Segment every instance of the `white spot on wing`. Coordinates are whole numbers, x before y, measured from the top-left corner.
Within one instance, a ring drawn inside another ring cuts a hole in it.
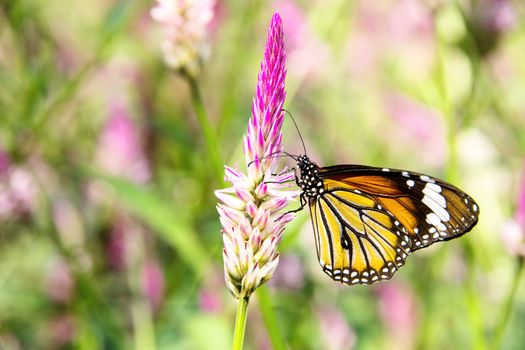
[[[447,221],[450,219],[450,215],[446,209],[442,207],[429,197],[425,196],[422,201],[425,204],[432,210],[435,215],[437,215],[439,221]]]
[[[422,192],[427,196],[428,196],[434,200],[438,204],[445,209],[446,205],[446,201],[444,197],[440,194],[442,188],[438,185],[430,183],[427,183],[424,188]]]
[[[450,215],[446,209],[446,201],[443,195],[440,194],[442,188],[438,185],[433,183],[427,183],[423,190],[424,196],[422,202],[425,204],[439,217],[440,221],[446,221],[450,220]]]
[[[426,187],[438,193],[440,193],[442,190],[441,186],[437,185],[439,184],[432,183],[428,183],[427,182]]]
[[[430,224],[434,226],[437,226],[441,221],[438,216],[434,213],[428,213],[426,217],[426,221]]]
[[[420,178],[422,180],[426,182],[434,183],[435,181],[429,177],[425,175],[421,175]]]

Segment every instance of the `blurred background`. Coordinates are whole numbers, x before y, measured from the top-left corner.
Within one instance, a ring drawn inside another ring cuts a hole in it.
[[[243,168],[242,137],[245,133],[270,16],[278,9],[284,23],[288,67],[286,108],[295,116],[310,157],[319,164],[354,163],[419,171],[450,181],[472,195],[481,207],[480,223],[465,237],[416,252],[392,280],[371,286],[341,286],[323,274],[318,265],[307,211],[288,226],[280,248],[282,261],[268,287],[278,329],[290,349],[523,349],[525,345],[525,288],[521,272],[525,253],[525,3],[520,0],[368,0],[188,1],[177,4],[186,8],[171,20],[171,30],[160,13],[151,17],[154,1],[80,0],[1,0],[0,5],[0,349],[228,349],[231,345],[236,304],[223,281],[222,242],[213,189],[225,187],[218,162]],[[256,295],[250,304],[245,349],[272,349]],[[193,63],[182,73],[166,40],[198,40]],[[283,137],[286,151],[297,154],[303,151],[298,133],[286,118]],[[182,20],[189,37],[181,39],[172,27]]]

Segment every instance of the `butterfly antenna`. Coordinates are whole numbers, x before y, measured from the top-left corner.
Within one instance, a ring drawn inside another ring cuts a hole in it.
[[[260,160],[268,159],[273,157],[276,158],[289,157],[297,161],[297,156],[287,153],[289,152],[281,151],[277,151],[270,154],[264,156],[258,159],[257,160],[262,161]],[[256,160],[252,160],[247,165],[247,167],[251,166]]]
[[[291,113],[287,110],[283,108],[282,111],[283,111],[289,115],[292,120],[293,123],[297,131],[301,141],[303,147],[304,153],[305,156],[307,154],[305,145],[304,141],[300,132],[297,124]]]

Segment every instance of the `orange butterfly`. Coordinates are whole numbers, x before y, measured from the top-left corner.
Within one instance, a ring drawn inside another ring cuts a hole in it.
[[[428,246],[436,242],[456,238],[471,230],[478,220],[479,208],[475,201],[463,191],[443,181],[421,174],[406,171],[357,165],[339,165],[327,167],[319,167],[306,156],[292,156],[296,161],[301,175],[295,179],[301,189],[301,209],[308,204],[314,231],[318,259],[323,269],[332,279],[348,284],[370,284],[382,280],[390,279],[399,268],[404,265],[406,259],[411,252]]]

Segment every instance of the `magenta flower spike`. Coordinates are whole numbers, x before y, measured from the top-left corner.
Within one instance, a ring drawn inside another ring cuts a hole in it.
[[[299,195],[299,191],[288,190],[294,179],[294,173],[285,169],[278,169],[278,161],[275,155],[282,150],[282,136],[281,129],[284,117],[282,110],[285,98],[285,83],[286,71],[282,20],[276,12],[270,23],[264,56],[259,73],[255,96],[252,105],[252,115],[248,123],[248,130],[244,140],[244,153],[247,167],[246,174],[231,167],[225,166],[226,179],[233,184],[229,188],[218,190],[214,193],[222,203],[217,206],[222,226],[224,247],[223,252],[225,276],[228,287],[236,298],[248,298],[256,288],[271,278],[277,266],[279,258],[277,246],[281,239],[285,224],[295,218],[292,213],[283,214],[279,212],[286,207],[289,202]]]

